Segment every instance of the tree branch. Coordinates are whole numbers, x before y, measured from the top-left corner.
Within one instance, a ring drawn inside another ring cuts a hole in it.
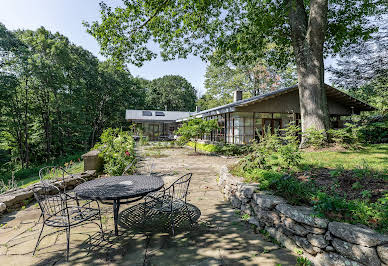
[[[130,34],[130,37],[142,28],[146,26],[149,22],[157,16],[162,9],[166,6],[169,1],[170,0],[165,0],[155,11],[153,15],[148,18],[145,22],[138,27],[132,30]]]

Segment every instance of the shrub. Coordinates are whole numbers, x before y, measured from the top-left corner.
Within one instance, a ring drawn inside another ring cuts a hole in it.
[[[135,157],[134,146],[134,141],[132,137],[129,132],[122,131],[121,129],[114,129],[108,128],[102,133],[101,137],[101,141],[94,146],[93,149],[97,149],[101,151],[100,155],[104,161],[104,172],[110,175],[121,175],[127,165],[131,163]]]
[[[349,147],[355,147],[360,145],[359,136],[360,127],[354,124],[349,123],[345,123],[346,128],[336,129],[330,129],[328,132],[328,136],[330,141],[342,146]]]
[[[317,149],[321,148],[325,146],[327,142],[326,139],[326,134],[324,130],[317,130],[313,128],[310,128],[303,132],[303,136],[305,137],[307,141],[306,144],[311,146]]]
[[[388,143],[388,114],[383,115],[385,116],[377,116],[369,117],[365,118],[359,122],[360,125],[359,136],[362,141],[366,143]]]
[[[299,165],[302,158],[298,147],[299,143],[295,128],[291,128],[290,130],[284,129],[284,136],[280,136],[276,131],[275,135],[268,132],[260,139],[260,142],[253,143],[251,148],[252,152],[246,156],[241,161],[241,165],[245,170],[257,168],[268,170],[272,169],[281,170],[288,170]]]

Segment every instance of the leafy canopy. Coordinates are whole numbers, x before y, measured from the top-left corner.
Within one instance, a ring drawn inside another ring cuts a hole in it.
[[[159,43],[161,50],[160,56],[165,60],[169,60],[177,58],[186,58],[188,54],[200,55],[204,59],[215,59],[219,62],[229,61],[233,63],[251,63],[260,58],[269,58],[269,63],[281,66],[289,62],[291,57],[291,37],[289,15],[290,1],[274,0],[216,0],[208,1],[186,0],[154,0],[150,1],[124,0],[121,6],[113,9],[103,2],[101,4],[101,22],[96,21],[90,24],[85,22],[88,32],[96,38],[104,55],[111,56],[117,61],[130,63],[140,66],[146,61],[154,58],[158,55],[149,46],[150,42]],[[329,4],[327,32],[326,36],[325,49],[326,54],[336,54],[353,44],[357,44],[369,38],[371,33],[375,32],[377,28],[373,23],[369,23],[369,17],[385,12],[387,7],[383,0],[332,0]],[[310,1],[306,0],[305,7],[308,15]]]
[[[147,87],[146,96],[146,104],[150,109],[163,110],[166,108],[170,111],[195,111],[196,95],[196,91],[192,85],[184,78],[178,75],[167,75],[160,78],[155,79],[148,83]]]

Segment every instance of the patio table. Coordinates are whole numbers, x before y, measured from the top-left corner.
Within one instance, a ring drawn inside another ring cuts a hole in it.
[[[154,192],[162,188],[164,184],[163,180],[159,177],[147,175],[131,175],[127,176],[114,176],[105,178],[101,178],[85,182],[75,187],[74,191],[79,198],[97,200],[105,204],[113,204],[113,209],[114,219],[115,235],[118,236],[118,215],[120,204],[132,203],[141,199],[149,193]],[[112,201],[114,203],[108,202],[105,201]]]

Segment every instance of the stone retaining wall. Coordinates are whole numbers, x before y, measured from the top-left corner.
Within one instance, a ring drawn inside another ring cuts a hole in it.
[[[234,208],[240,209],[242,213],[249,214],[250,217],[248,222],[256,226],[260,230],[265,229],[270,235],[287,248],[293,250],[303,250],[303,255],[313,262],[316,265],[366,265],[370,266],[379,265],[388,265],[388,235],[381,234],[363,225],[353,225],[345,223],[335,222],[331,222],[326,219],[314,217],[312,208],[301,206],[293,206],[287,203],[285,199],[265,191],[257,191],[257,184],[250,184],[244,183],[241,179],[234,176],[229,173],[228,168],[225,166],[220,169],[220,177],[218,183],[225,198],[229,200],[231,204]]]
[[[7,193],[0,194],[0,215],[5,212],[14,210],[26,205],[26,203],[31,201],[34,197],[33,193],[31,189],[34,185],[33,184],[26,188],[16,189],[5,192]],[[89,170],[79,174],[74,174],[71,176],[67,176],[64,181],[58,180],[52,180],[51,183],[56,186],[60,188],[66,186],[66,190],[70,190],[83,181],[82,179],[89,180],[93,179],[97,177],[96,170]]]

